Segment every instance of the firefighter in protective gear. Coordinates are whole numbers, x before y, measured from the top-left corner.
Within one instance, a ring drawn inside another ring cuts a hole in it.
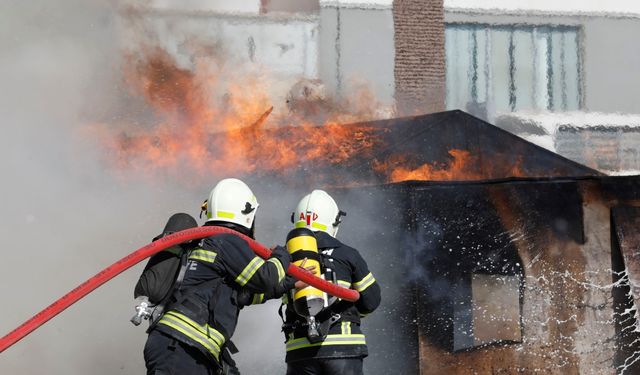
[[[287,375],[310,374],[336,374],[357,375],[362,374],[363,360],[368,354],[365,337],[360,328],[361,318],[372,312],[379,306],[381,299],[380,288],[365,261],[357,250],[344,244],[335,238],[345,212],[340,211],[334,199],[323,190],[315,190],[300,200],[291,218],[295,228],[306,228],[314,232],[318,250],[321,255],[321,271],[326,279],[344,287],[356,289],[360,294],[359,300],[354,303],[334,298],[327,297],[327,306],[313,317],[320,328],[320,339],[310,336],[308,316],[304,316],[296,312],[293,300],[295,293],[288,293],[282,297],[286,307],[283,329],[286,337],[286,351]],[[265,298],[254,298],[255,302],[260,302]]]
[[[262,293],[273,295],[280,293],[290,258],[286,250],[281,247],[275,248],[270,259],[265,261],[255,255],[247,243],[235,234],[220,234],[203,239],[189,255],[185,274],[180,286],[166,307],[165,312],[149,335],[144,352],[148,374],[223,374],[238,373],[228,351],[237,351],[230,340],[235,330],[239,312],[242,306],[238,301],[238,295],[245,289],[257,294]],[[226,179],[219,182],[211,192],[205,208],[207,219],[205,226],[219,226],[228,228],[253,238],[255,225],[255,215],[259,205],[251,189],[243,182],[237,179]]]

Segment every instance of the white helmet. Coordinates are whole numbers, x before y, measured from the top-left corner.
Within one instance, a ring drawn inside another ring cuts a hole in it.
[[[206,214],[209,221],[220,221],[234,223],[248,229],[252,228],[253,223],[256,212],[259,205],[255,196],[249,187],[243,181],[233,178],[228,178],[220,181],[212,190],[206,203]]]
[[[323,231],[334,237],[336,236],[340,222],[341,224],[341,216],[346,216],[346,212],[340,211],[334,199],[328,193],[323,190],[315,190],[301,199],[292,215],[291,220],[296,228],[307,228],[313,231]]]

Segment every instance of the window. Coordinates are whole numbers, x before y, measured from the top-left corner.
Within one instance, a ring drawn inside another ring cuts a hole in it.
[[[479,24],[447,24],[445,33],[446,43],[446,63],[447,109],[462,109],[474,113],[478,108],[484,109],[484,113],[509,112],[535,109],[539,110],[562,111],[576,110],[581,108],[581,69],[578,28],[566,26],[499,25]]]
[[[510,275],[480,274],[475,273],[466,278],[460,278],[455,288],[453,326],[453,350],[457,351],[497,343],[522,342],[521,302],[521,274]]]

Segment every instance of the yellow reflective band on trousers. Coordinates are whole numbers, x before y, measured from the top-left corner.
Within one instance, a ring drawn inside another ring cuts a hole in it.
[[[366,345],[366,342],[364,334],[329,334],[324,341],[316,343],[310,343],[306,337],[289,340],[286,344],[286,350],[287,352],[305,348],[312,347],[335,345]]]
[[[198,324],[194,321],[179,312],[173,311],[169,311],[160,319],[158,323],[169,327],[183,334],[192,340],[200,344],[218,360],[219,360],[220,349],[225,341],[224,336],[218,331],[207,324],[203,326]]]
[[[214,263],[217,255],[217,253],[215,252],[202,249],[196,249],[191,252],[188,259],[191,260],[197,260],[209,263]]]
[[[235,280],[241,287],[247,284],[247,283],[255,273],[264,263],[262,259],[256,256],[249,263],[238,276]]]
[[[284,279],[285,275],[285,271],[281,263],[278,259],[274,258],[271,258],[267,261],[271,263],[272,263],[276,266],[278,275],[278,282],[282,281]]]
[[[376,281],[372,274],[373,273],[370,273],[367,275],[361,280],[357,282],[353,283],[353,287],[356,291],[361,292],[362,292],[370,286]]]

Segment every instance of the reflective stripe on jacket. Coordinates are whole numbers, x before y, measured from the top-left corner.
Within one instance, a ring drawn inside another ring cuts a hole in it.
[[[174,293],[173,300],[167,307],[167,311],[158,322],[156,329],[182,342],[194,347],[219,362],[220,354],[225,342],[229,341],[235,331],[241,306],[237,302],[238,293],[244,288],[249,288],[251,292],[273,294],[285,275],[284,270],[288,267],[290,258],[286,250],[273,252],[271,258],[265,261],[255,255],[247,243],[237,235],[226,233],[204,238],[190,254],[185,274],[179,290]]]
[[[306,320],[295,312],[290,303],[290,298],[283,298],[283,303],[288,304],[285,316],[285,327],[296,327],[285,331],[286,337],[286,361],[290,362],[314,358],[337,358],[366,357],[368,353],[365,337],[360,328],[360,318],[372,312],[379,306],[381,299],[380,287],[365,261],[357,250],[342,243],[324,232],[316,232],[318,248],[322,254],[323,258],[335,273],[336,284],[357,290],[360,294],[360,299],[355,303],[338,300],[331,307],[334,313],[339,314],[340,318],[330,327],[326,340],[316,343],[310,343],[306,336],[307,332]]]
[[[217,360],[219,360],[220,351],[226,339],[223,334],[208,324],[200,325],[185,315],[175,311],[169,311],[159,320],[158,324],[167,326],[173,329],[174,334],[179,333],[190,343],[203,347],[211,355]]]

